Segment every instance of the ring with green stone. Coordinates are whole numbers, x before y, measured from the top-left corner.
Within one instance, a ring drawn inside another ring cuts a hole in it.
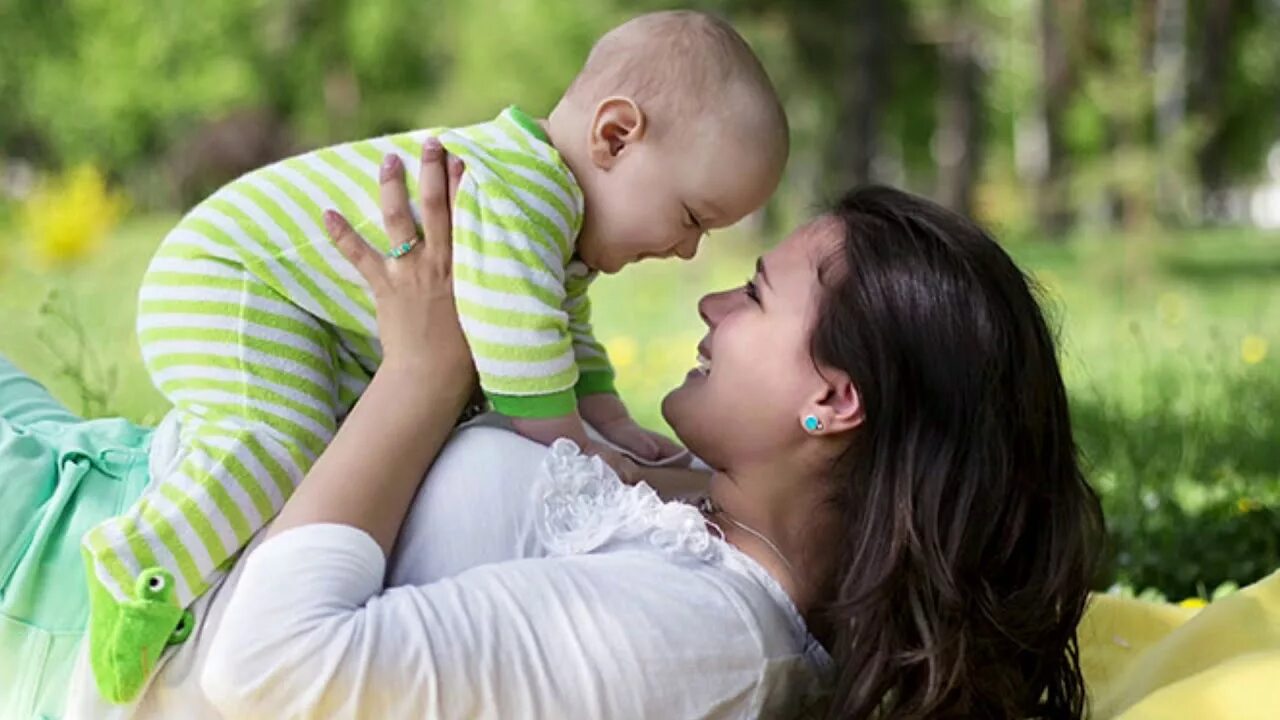
[[[408,253],[418,242],[418,238],[414,238],[392,247],[388,252],[388,255],[394,259],[399,259]]]

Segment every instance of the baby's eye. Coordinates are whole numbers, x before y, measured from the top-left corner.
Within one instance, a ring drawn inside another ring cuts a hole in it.
[[[701,223],[698,219],[692,212],[690,209],[686,208],[686,227],[693,228],[697,228],[701,230]]]

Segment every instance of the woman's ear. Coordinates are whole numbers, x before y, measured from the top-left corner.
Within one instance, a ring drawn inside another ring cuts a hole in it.
[[[611,96],[601,101],[596,107],[589,129],[588,154],[593,164],[606,171],[612,168],[625,152],[628,146],[641,140],[647,129],[646,119],[643,112],[633,99],[622,96]]]
[[[860,395],[852,381],[846,373],[825,368],[821,373],[824,383],[820,391],[807,403],[801,418],[801,425],[810,435],[819,435],[840,433],[856,428],[866,419]],[[808,418],[816,418],[816,423]]]

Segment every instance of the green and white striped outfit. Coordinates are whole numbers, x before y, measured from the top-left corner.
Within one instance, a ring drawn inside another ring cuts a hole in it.
[[[578,395],[613,391],[613,373],[602,346],[592,337],[587,287],[593,276],[573,255],[583,213],[583,197],[569,169],[536,122],[513,107],[490,122],[454,130],[423,130],[326,148],[270,165],[232,182],[193,209],[164,240],[146,273],[140,296],[138,330],[144,360],[155,384],[172,402],[181,430],[181,452],[133,506],[87,533],[83,545],[94,601],[90,622],[95,677],[108,698],[128,699],[138,692],[149,668],[135,678],[134,653],[155,653],[158,632],[162,649],[173,626],[130,620],[136,577],[150,567],[170,571],[177,604],[184,608],[205,591],[248,540],[278,512],[369,381],[381,358],[371,292],[355,270],[335,249],[320,224],[323,209],[338,208],[373,244],[388,247],[379,212],[379,167],[385,154],[397,153],[408,167],[416,167],[423,140],[433,134],[468,166],[454,209],[455,289],[461,323],[475,357],[482,388],[497,411],[516,417],[552,417],[572,413]]]

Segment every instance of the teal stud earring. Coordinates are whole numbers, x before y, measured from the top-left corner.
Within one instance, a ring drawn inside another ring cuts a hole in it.
[[[823,430],[823,425],[819,418],[815,415],[810,414],[803,419],[802,424],[806,431],[811,432],[817,432]]]

